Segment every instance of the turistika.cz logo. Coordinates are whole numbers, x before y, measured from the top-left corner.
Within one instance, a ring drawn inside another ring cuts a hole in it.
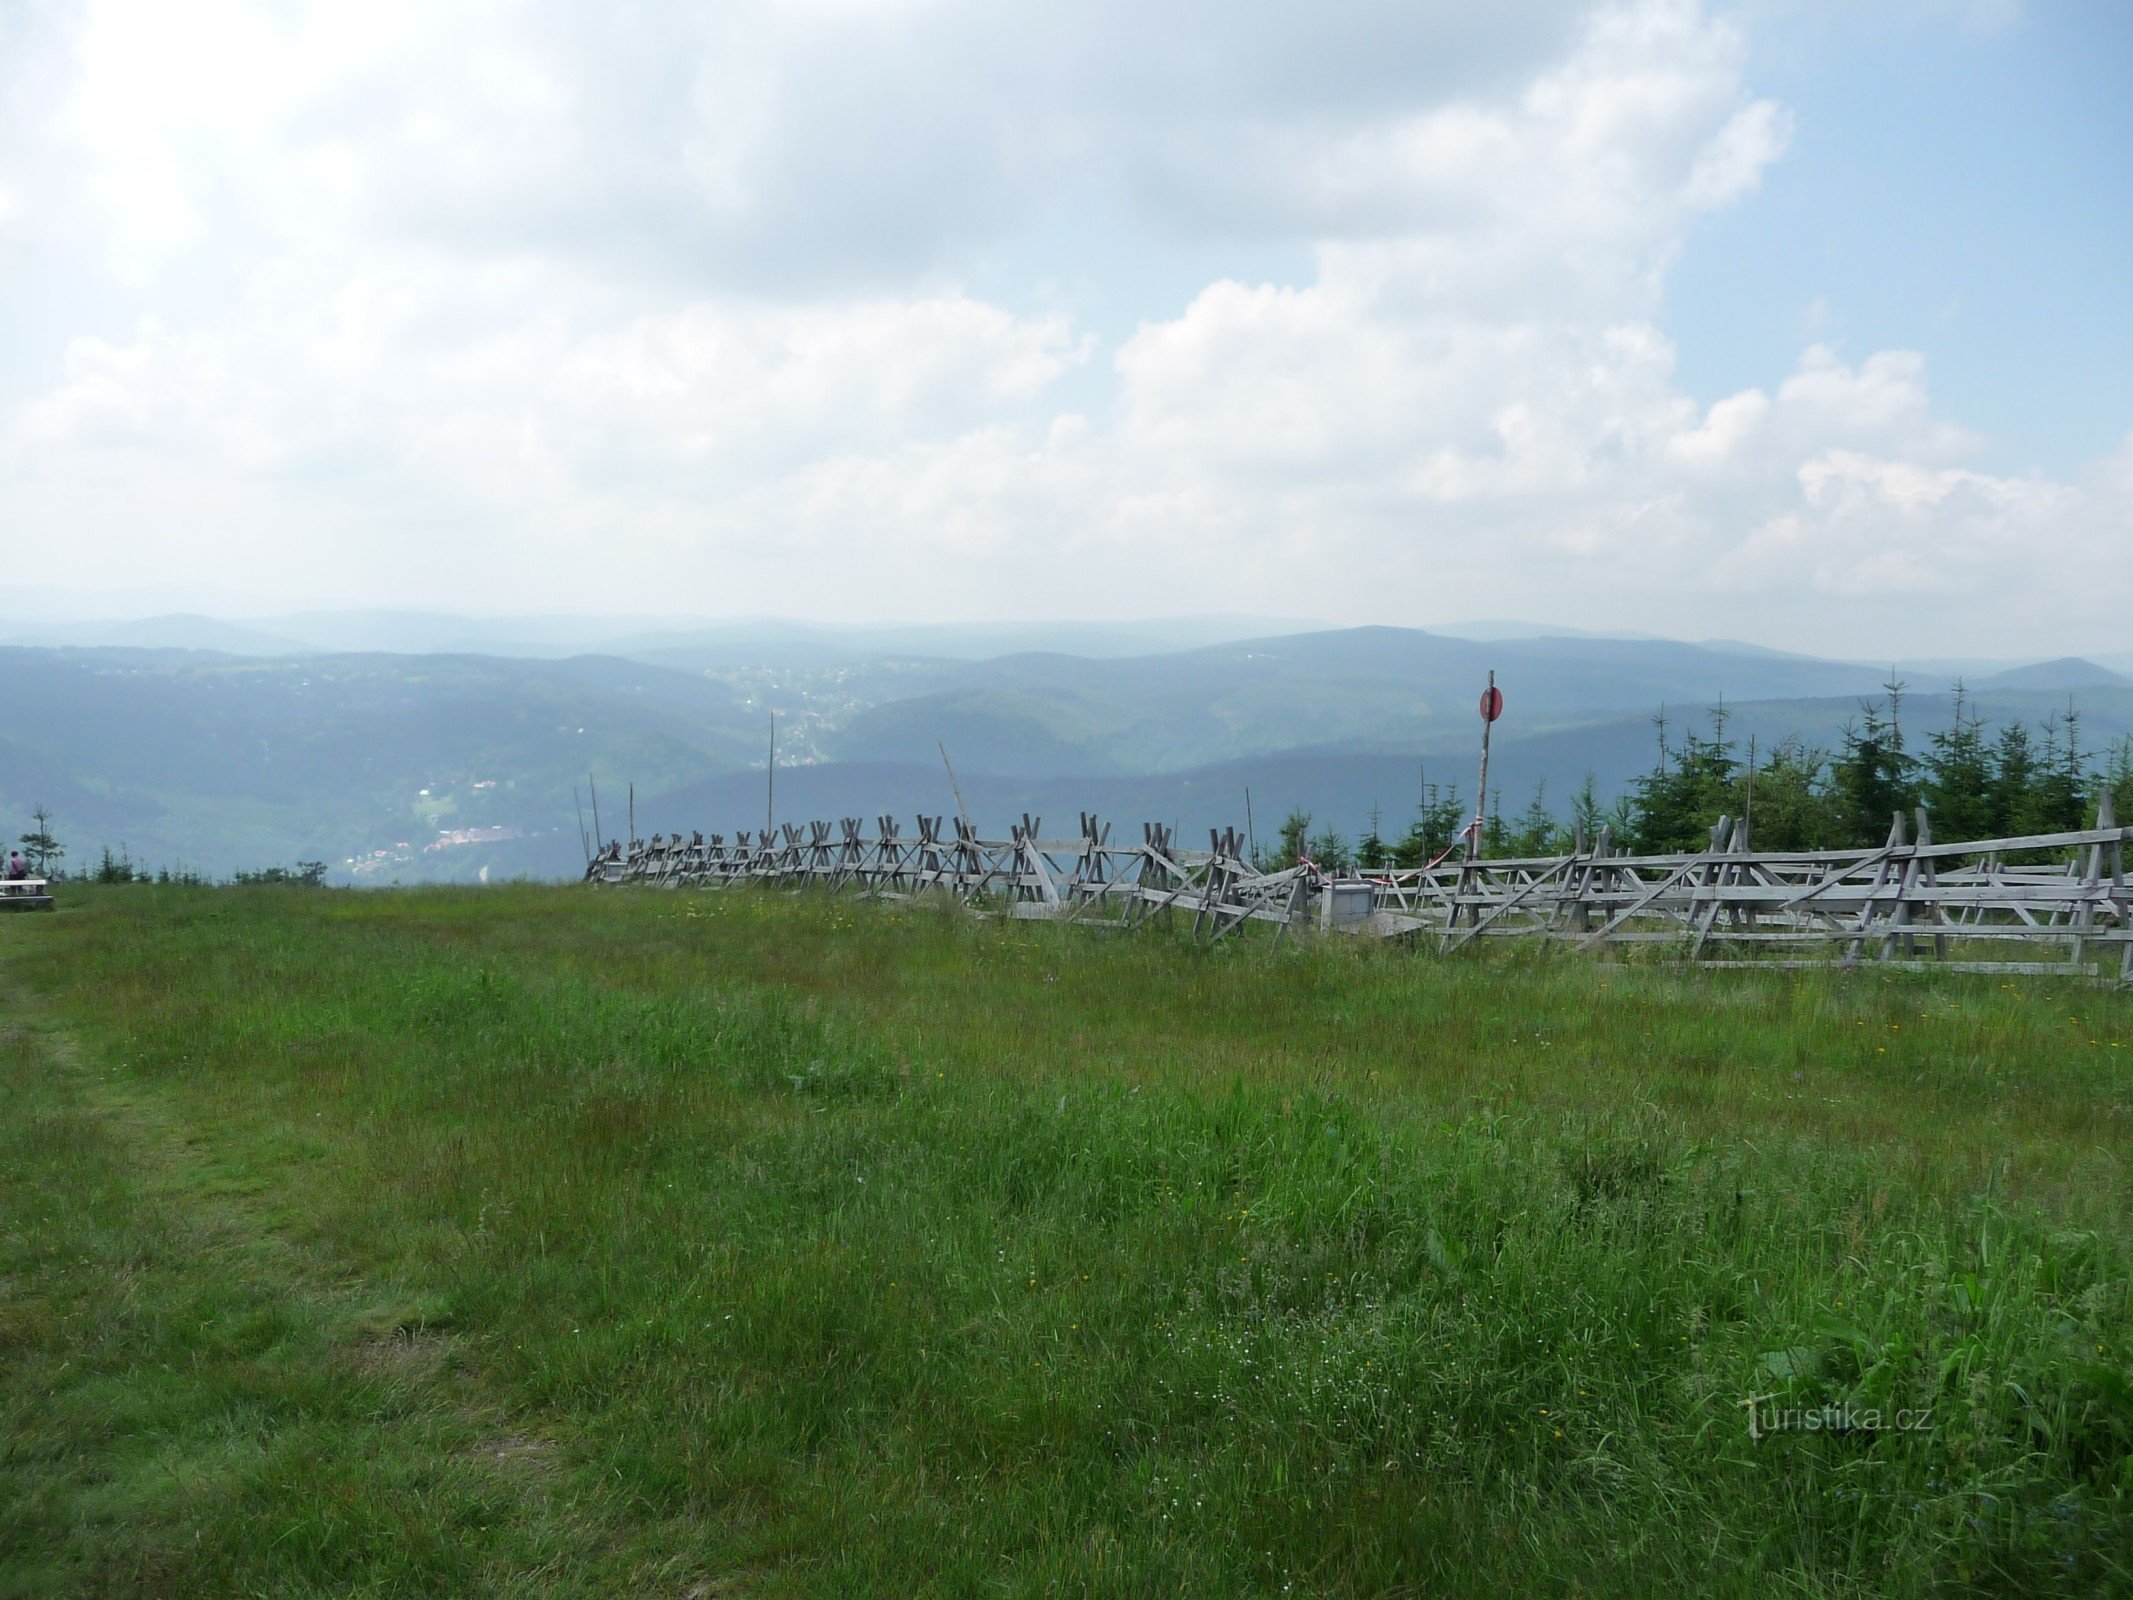
[[[1932,1408],[1909,1408],[1887,1411],[1874,1407],[1858,1407],[1848,1400],[1815,1406],[1777,1405],[1778,1395],[1751,1396],[1739,1402],[1747,1410],[1750,1438],[1756,1441],[1773,1434],[1787,1432],[1875,1433],[1928,1431],[1932,1425]]]

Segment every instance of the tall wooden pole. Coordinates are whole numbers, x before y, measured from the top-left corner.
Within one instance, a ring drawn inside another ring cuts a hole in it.
[[[1752,824],[1754,783],[1757,761],[1757,743],[1755,735],[1751,734],[1741,833],[1740,849],[1745,850],[1752,847]]]
[[[1488,712],[1489,703],[1493,701],[1495,692],[1495,675],[1492,668],[1488,675],[1488,691],[1484,698],[1484,725],[1475,815],[1471,828],[1472,832],[1469,859],[1478,859],[1481,855],[1484,836],[1484,822],[1487,806],[1491,732],[1494,718]]]
[[[765,844],[769,846],[774,828],[775,737],[775,711],[771,715],[768,762],[766,769],[766,807]]]
[[[973,833],[965,804],[950,761],[946,751],[944,742],[939,742],[938,746],[958,805],[958,813],[963,823],[965,834]]]

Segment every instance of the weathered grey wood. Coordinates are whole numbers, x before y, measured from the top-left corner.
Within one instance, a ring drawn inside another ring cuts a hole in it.
[[[2124,847],[2133,830],[2119,827],[2106,794],[2094,828],[2009,839],[1940,843],[1921,809],[1914,840],[1899,814],[1883,847],[1862,851],[1754,851],[1743,823],[1721,818],[1700,852],[1618,857],[1609,831],[1559,857],[1455,861],[1339,879],[1306,862],[1265,874],[1249,861],[1236,829],[1211,829],[1208,850],[1182,849],[1169,825],[1145,824],[1139,844],[1113,843],[1110,827],[1083,812],[1078,836],[1052,839],[1026,814],[1004,840],[983,838],[965,818],[919,817],[914,838],[883,815],[869,837],[860,818],[782,824],[775,830],[608,842],[587,866],[588,882],[712,888],[748,881],[852,891],[896,899],[938,893],[1017,918],[1121,927],[1190,912],[1194,935],[1210,942],[1232,937],[1250,921],[1272,924],[1277,937],[1303,925],[1377,937],[1431,937],[1447,951],[1477,939],[1540,938],[1594,951],[1611,946],[1674,946],[1698,964],[1805,965],[1912,965],[1923,948],[1946,970],[2074,974],[2102,970],[2090,953],[2119,947],[2119,980],[2133,985],[2133,903],[2124,874]],[[2012,944],[2065,949],[2068,961],[1979,961],[1979,949]],[[1368,898],[1369,913],[1334,912],[1334,900]],[[2058,858],[2043,865],[2009,865],[2017,852]],[[1786,956],[1815,946],[1829,954]]]

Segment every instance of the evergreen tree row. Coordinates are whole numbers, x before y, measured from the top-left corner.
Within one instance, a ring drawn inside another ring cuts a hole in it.
[[[1891,680],[1884,699],[1864,703],[1833,751],[1812,748],[1797,738],[1746,751],[1728,731],[1729,714],[1722,704],[1711,712],[1708,733],[1691,730],[1674,740],[1662,712],[1657,763],[1610,804],[1602,804],[1590,774],[1572,797],[1568,816],[1556,816],[1541,785],[1524,811],[1507,820],[1495,794],[1483,825],[1483,854],[1498,858],[1563,854],[1579,829],[1589,843],[1607,825],[1618,849],[1651,855],[1704,848],[1719,817],[1749,818],[1751,845],[1764,850],[1872,848],[1886,841],[1894,814],[1926,808],[1937,840],[1951,842],[2079,830],[2093,824],[2098,795],[2111,789],[2120,821],[2133,824],[2133,736],[2098,752],[2084,749],[2079,714],[2073,705],[2035,727],[2019,722],[1989,727],[1958,686],[1953,724],[1912,749],[1902,731],[1903,684]],[[1274,848],[1261,854],[1261,868],[1275,870],[1306,856],[1328,871],[1418,866],[1446,852],[1473,815],[1457,790],[1431,785],[1406,831],[1390,841],[1375,827],[1355,842],[1330,829],[1313,831],[1309,812],[1292,811]]]

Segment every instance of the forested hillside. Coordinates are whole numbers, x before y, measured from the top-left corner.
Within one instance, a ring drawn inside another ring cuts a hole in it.
[[[223,875],[241,866],[307,858],[324,860],[343,873],[366,859],[390,862],[393,876],[472,876],[483,864],[558,872],[578,857],[571,793],[592,772],[613,785],[669,786],[758,758],[760,720],[722,683],[598,656],[546,662],[467,656],[355,655],[259,660],[190,651],[0,649],[0,808],[12,818],[44,805],[77,866],[107,843],[150,865],[181,865]],[[473,833],[475,849],[439,842]]]
[[[979,825],[996,830],[1025,812],[1060,820],[1092,808],[1129,827],[1159,819],[1187,832],[1240,824],[1265,848],[1299,812],[1332,856],[1426,843],[1472,812],[1479,686],[1494,669],[1510,703],[1497,734],[1489,804],[1492,848],[1537,843],[1606,812],[1620,835],[1658,848],[1698,836],[1720,809],[1738,814],[1755,788],[1760,836],[1773,844],[1878,839],[1893,803],[1932,805],[1945,838],[2014,817],[2060,815],[2114,766],[2133,723],[2133,685],[2089,661],[2045,662],[1963,688],[1939,673],[1914,673],[1892,700],[1885,669],[1733,647],[1590,638],[1467,639],[1377,627],[1234,641],[1134,656],[1025,653],[978,659],[831,649],[803,631],[729,645],[640,637],[688,666],[600,655],[257,653],[120,647],[0,648],[0,813],[12,838],[42,805],[77,872],[111,851],[138,865],[209,873],[322,860],[336,882],[574,875],[590,832],[626,832],[634,786],[638,833],[756,828],[772,804],[779,819],[953,811],[944,746]],[[774,716],[780,771],[774,800],[763,780]]]

